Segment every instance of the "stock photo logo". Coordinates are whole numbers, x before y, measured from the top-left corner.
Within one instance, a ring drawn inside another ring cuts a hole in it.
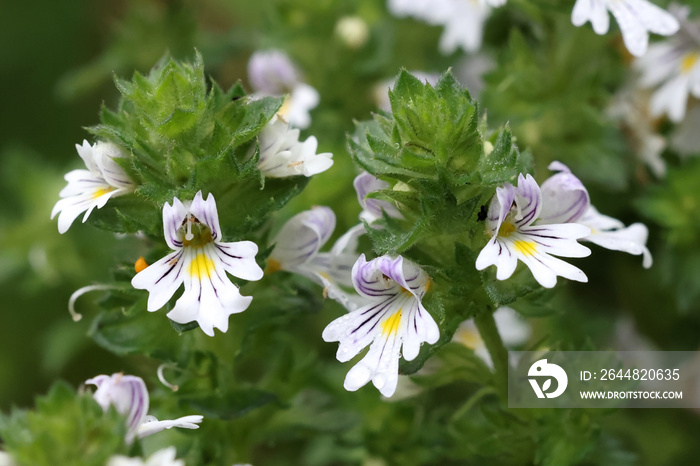
[[[528,377],[536,377],[528,379],[534,391],[538,398],[555,398],[561,395],[565,390],[568,384],[568,377],[565,371],[559,365],[547,362],[547,359],[541,359],[532,364],[528,372]],[[557,383],[556,390],[548,392],[552,384],[552,379],[556,379]],[[546,378],[541,386],[536,378]]]

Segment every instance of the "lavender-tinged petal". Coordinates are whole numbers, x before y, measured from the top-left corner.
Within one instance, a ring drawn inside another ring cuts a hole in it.
[[[166,203],[163,208],[163,229],[166,242],[171,249],[178,249],[183,246],[181,234],[177,233],[188,213],[188,210],[179,199],[175,198],[174,197],[172,207],[170,204]]]
[[[496,193],[490,203],[486,221],[486,226],[489,231],[491,236],[495,236],[509,213],[515,199],[515,189],[511,184],[507,183],[504,186],[497,188]]]
[[[515,189],[515,204],[517,208],[516,216],[514,216],[515,222],[518,227],[527,226],[534,222],[538,217],[542,207],[542,201],[540,188],[534,179],[529,173],[525,176],[519,174],[518,185]]]
[[[210,192],[205,202],[201,191],[200,190],[195,196],[189,209],[189,212],[197,218],[202,223],[209,227],[212,234],[212,238],[214,242],[221,242],[221,233],[217,208],[215,200],[212,194]]]
[[[308,211],[305,211],[291,218],[283,227],[274,240],[275,246],[270,257],[279,263],[282,269],[289,270],[294,267],[304,263],[314,256],[327,241],[335,228],[335,215],[329,207],[315,207]]]
[[[558,162],[553,162],[548,169],[560,172],[545,180],[541,187],[542,207],[537,220],[537,224],[554,224],[574,222],[581,218],[590,205],[589,195],[583,183],[569,171],[568,167]]]
[[[384,277],[383,273],[377,268],[376,261],[367,262],[363,253],[358,259],[353,268],[352,272],[353,286],[358,293],[366,298],[373,299],[381,297],[396,296],[400,293],[401,288],[395,281]]]
[[[353,184],[356,191],[359,203],[365,212],[369,213],[372,219],[379,219],[383,216],[382,212],[393,218],[403,218],[402,214],[390,203],[386,201],[366,197],[369,193],[390,188],[390,184],[373,176],[367,172],[363,172],[354,179]]]

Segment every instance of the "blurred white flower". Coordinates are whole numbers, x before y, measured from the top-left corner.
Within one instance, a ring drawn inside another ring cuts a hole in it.
[[[266,177],[279,178],[302,175],[308,177],[325,171],[333,165],[332,153],[316,153],[318,142],[314,136],[310,136],[303,142],[299,141],[300,129],[294,129],[283,119],[274,117],[261,132],[258,136],[260,152],[258,168]]]
[[[16,466],[16,464],[13,460],[11,456],[7,453],[3,451],[0,451],[0,466]]]
[[[349,47],[353,49],[359,48],[365,44],[369,38],[369,29],[365,20],[358,16],[344,16],[337,21],[335,28],[335,34]]]
[[[493,315],[499,333],[506,348],[511,349],[527,342],[532,332],[531,326],[523,319],[512,308],[503,306],[497,309]],[[472,318],[461,323],[455,332],[453,337],[453,341],[461,344],[473,350],[475,354],[485,362],[489,367],[493,367],[493,362],[486,346]]]
[[[635,62],[635,67],[642,73],[638,84],[644,88],[654,88],[655,90],[651,98],[650,109],[652,116],[659,116],[667,114],[670,120],[676,123],[680,122],[685,116],[688,98],[690,94],[700,98],[700,28],[695,24],[685,21],[689,10],[685,9],[676,10],[682,25],[681,32],[670,40],[653,44],[649,48],[649,52],[643,57]]]
[[[85,384],[95,385],[97,389],[92,396],[105,412],[112,405],[117,412],[126,417],[127,430],[126,441],[130,444],[136,437],[142,438],[172,427],[192,429],[198,429],[204,416],[198,415],[192,415],[173,420],[158,421],[155,417],[147,415],[149,407],[149,396],[144,382],[140,377],[116,373],[110,376],[106,375],[99,375],[85,381]]]
[[[293,126],[303,129],[307,128],[311,123],[310,110],[316,107],[320,100],[318,92],[311,86],[301,81],[300,73],[287,55],[279,50],[256,51],[251,57],[248,64],[249,81],[254,91],[253,98],[265,96],[286,96],[282,107],[278,113]]]
[[[172,446],[160,450],[154,453],[145,461],[140,458],[131,458],[119,455],[120,456],[113,456],[108,462],[106,466],[185,466],[185,461],[176,459],[176,448]]]
[[[663,177],[666,173],[666,164],[661,155],[667,144],[665,138],[657,133],[656,129],[655,118],[651,115],[649,107],[649,92],[627,86],[614,97],[607,112],[610,117],[618,121],[623,125],[630,140],[631,145],[639,159],[649,166],[656,177]]]
[[[700,152],[700,131],[697,130],[700,128],[700,106],[696,106],[690,109],[685,117],[672,134],[670,138],[670,142],[671,148],[682,156],[697,156]]]
[[[483,33],[483,25],[490,15],[492,7],[498,7],[505,4],[506,0],[388,0],[388,10],[397,17],[411,16],[428,24],[445,26],[440,40],[439,49],[442,54],[450,54],[456,51],[459,47],[468,52],[474,52],[480,50]]]
[[[375,85],[372,91],[377,107],[387,112],[391,112],[391,105],[388,93],[395,86],[396,78],[388,80],[385,80]],[[440,78],[440,74],[432,72],[416,71],[409,71],[413,76],[425,83],[435,86]]]
[[[84,139],[82,146],[76,144],[76,148],[87,169],[79,169],[71,171],[64,176],[68,184],[59,194],[61,198],[55,205],[51,214],[52,219],[60,213],[58,220],[58,229],[61,234],[66,232],[74,221],[84,211],[83,224],[95,208],[102,208],[110,198],[130,193],[135,189],[135,185],[115,160],[127,156],[119,147],[112,143],[99,141],[92,146]]]
[[[640,57],[646,53],[648,44],[648,36],[650,32],[666,36],[674,35],[679,30],[679,23],[675,17],[668,12],[645,0],[577,0],[572,12],[571,21],[576,26],[580,26],[590,21],[596,34],[601,35],[607,33],[609,26],[608,10],[613,14],[620,28],[625,46],[632,55]]]

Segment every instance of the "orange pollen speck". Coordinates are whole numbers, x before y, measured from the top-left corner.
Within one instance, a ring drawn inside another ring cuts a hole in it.
[[[136,273],[139,273],[148,267],[149,265],[143,257],[142,256],[137,259],[137,260],[134,265],[134,270],[135,268]]]

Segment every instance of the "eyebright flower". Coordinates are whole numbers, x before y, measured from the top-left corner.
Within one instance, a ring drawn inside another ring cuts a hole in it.
[[[108,142],[98,142],[91,146],[85,139],[82,146],[76,144],[76,148],[87,169],[79,169],[71,171],[64,176],[68,184],[59,194],[61,198],[55,205],[51,214],[52,219],[60,213],[58,220],[58,229],[61,234],[65,233],[77,217],[84,212],[83,224],[95,208],[102,208],[110,198],[130,193],[135,189],[135,185],[114,159],[127,156],[118,146]]]
[[[253,297],[241,296],[238,287],[226,276],[227,272],[241,279],[252,281],[261,279],[264,273],[254,260],[259,248],[251,241],[222,242],[217,210],[214,196],[210,193],[204,202],[201,191],[196,194],[193,201],[184,204],[175,197],[172,206],[166,203],[163,209],[163,224],[166,243],[174,251],[135,275],[131,283],[135,288],[148,290],[149,296],[147,309],[151,312],[157,311],[165,305],[184,282],[185,290],[167,316],[174,321],[183,324],[196,320],[205,335],[214,336],[214,327],[226,332],[228,328],[228,319],[231,314],[243,312],[249,305]]]
[[[543,206],[538,224],[557,223],[565,222],[583,225],[591,229],[591,233],[581,239],[598,245],[607,249],[620,251],[643,256],[643,268],[649,268],[652,264],[652,257],[646,246],[648,231],[647,227],[641,223],[635,223],[627,227],[619,220],[600,214],[590,203],[588,192],[579,179],[573,175],[567,166],[559,162],[551,162],[549,169],[557,172],[543,183],[541,189],[543,201]]]
[[[573,10],[571,19],[574,26],[581,26],[590,20],[595,34],[602,35],[608,32],[609,26],[608,10],[613,14],[620,28],[625,46],[632,55],[639,57],[645,54],[647,50],[649,32],[667,36],[675,34],[679,29],[679,23],[673,15],[646,0],[577,0]]]
[[[668,41],[652,44],[647,55],[636,61],[635,66],[641,73],[639,84],[644,88],[657,88],[651,97],[650,108],[651,116],[659,116],[666,113],[671,121],[678,123],[685,117],[688,98],[690,94],[700,98],[700,46],[697,41],[697,35],[700,31],[696,24],[687,23],[684,18],[688,15],[688,10],[682,10],[677,13],[684,22],[680,33]]]
[[[557,276],[587,283],[587,277],[581,270],[553,256],[572,257],[584,257],[590,255],[590,250],[575,241],[590,234],[590,228],[573,223],[555,222],[545,225],[536,224],[544,204],[540,188],[530,174],[524,176],[520,174],[517,188],[508,183],[498,189],[490,204],[486,221],[487,233],[492,237],[476,259],[476,269],[482,270],[491,265],[497,266],[497,279],[504,280],[510,277],[515,271],[518,259],[528,266],[536,280],[544,287],[551,288],[555,285]],[[561,212],[561,217],[566,217],[568,212]],[[572,203],[572,208],[576,207],[576,203]]]
[[[429,277],[418,265],[399,256],[394,258],[385,256],[367,262],[363,253],[353,267],[352,274],[354,288],[365,300],[363,306],[331,322],[323,331],[322,338],[328,342],[339,341],[337,359],[341,362],[347,362],[370,344],[370,349],[361,361],[350,370],[345,378],[344,387],[350,391],[355,391],[370,381],[386,397],[391,397],[397,388],[399,357],[410,361],[416,358],[423,342],[434,344],[439,338],[439,329],[432,317],[423,306],[421,301],[429,286]]]
[[[287,221],[273,241],[274,247],[268,259],[267,273],[283,270],[302,275],[323,286],[325,295],[348,307],[352,307],[355,300],[339,286],[352,287],[351,269],[357,258],[357,239],[364,231],[362,226],[352,229],[338,239],[330,252],[318,252],[328,240],[335,229],[336,217],[329,207],[318,206],[296,215]]]
[[[332,153],[316,153],[318,143],[314,136],[310,136],[303,142],[299,142],[299,129],[291,129],[289,123],[280,118],[274,117],[258,136],[259,140],[260,155],[258,163],[258,168],[266,177],[279,178],[302,175],[308,177],[325,171],[333,165]]]
[[[145,462],[140,458],[131,458],[119,455],[120,456],[113,456],[108,462],[106,466],[185,466],[185,462],[182,460],[176,459],[177,452],[175,447],[171,446],[160,450],[152,454]]]
[[[309,111],[317,106],[320,101],[318,92],[310,85],[301,82],[298,70],[286,54],[278,50],[256,51],[251,57],[248,64],[249,80],[255,92],[254,96],[278,96],[287,94],[283,105],[279,112],[292,126],[303,129],[307,128],[311,122]]]
[[[95,385],[97,389],[93,395],[96,402],[106,411],[112,406],[122,415],[126,416],[127,432],[126,439],[129,444],[137,437],[142,438],[172,427],[177,427],[191,429],[197,429],[204,416],[199,415],[192,415],[173,420],[158,421],[155,417],[147,415],[149,404],[149,396],[144,382],[140,377],[116,373],[110,376],[106,375],[99,375],[86,381],[85,384]]]
[[[389,217],[401,219],[403,216],[394,205],[386,201],[367,197],[369,193],[390,188],[390,184],[373,176],[367,172],[363,172],[355,178],[353,183],[358,197],[358,201],[363,209],[360,215],[360,219],[365,221],[369,224],[383,217],[383,212],[387,214]]]

